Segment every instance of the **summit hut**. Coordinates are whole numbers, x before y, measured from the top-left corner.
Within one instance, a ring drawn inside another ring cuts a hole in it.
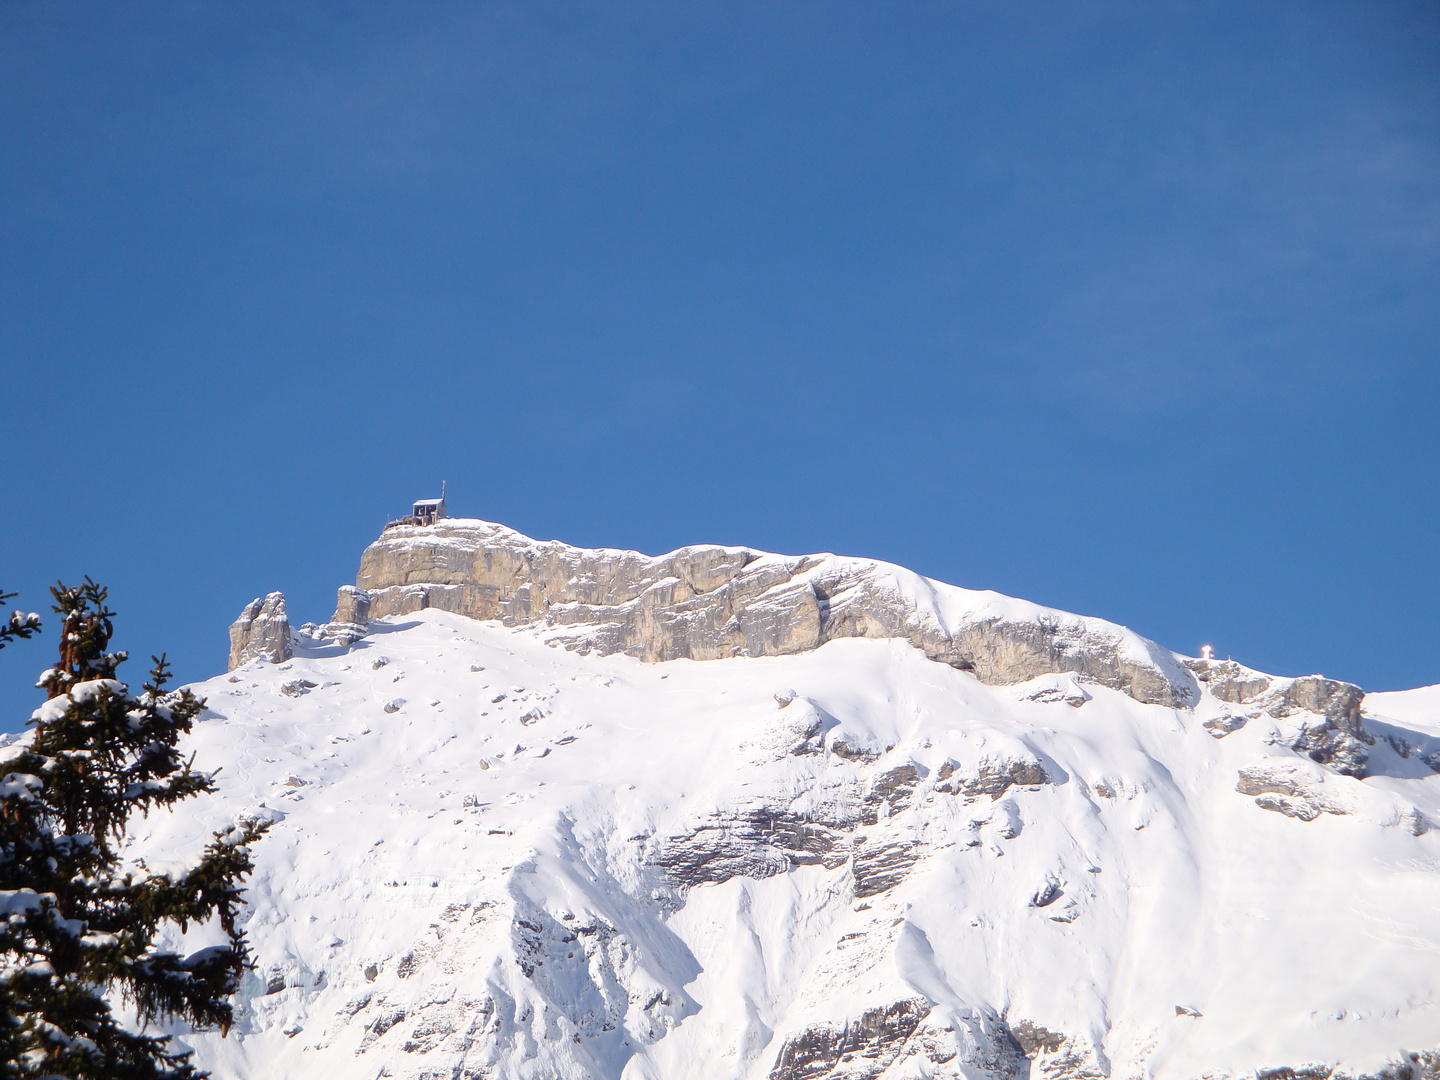
[[[443,497],[438,499],[428,499],[416,501],[413,505],[413,524],[422,525],[429,525],[446,517],[446,505]]]
[[[446,503],[442,484],[442,496],[437,499],[424,499],[413,502],[412,514],[387,523],[386,528],[401,526],[428,526],[446,518]]]

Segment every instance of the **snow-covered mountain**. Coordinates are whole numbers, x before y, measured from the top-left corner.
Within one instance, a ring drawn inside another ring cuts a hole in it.
[[[249,892],[257,970],[243,991],[239,1029],[189,1040],[219,1078],[755,1080],[1278,1076],[1440,1075],[1440,687],[1376,696],[1328,679],[1276,679],[1227,662],[1179,657],[1118,626],[932,582],[893,566],[831,556],[779,557],[736,548],[689,548],[660,558],[537,542],[487,522],[392,527],[368,551],[331,624],[291,634],[279,594],[251,606],[232,630],[235,671],[194,687],[211,708],[189,742],[203,767],[223,766],[216,798],[140,824],[134,854],[175,859],[239,816],[273,818]]]

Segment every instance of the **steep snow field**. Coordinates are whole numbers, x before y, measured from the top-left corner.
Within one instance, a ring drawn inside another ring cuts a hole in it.
[[[1383,692],[1367,695],[1365,701],[1367,713],[1378,719],[1397,723],[1401,726],[1433,736],[1440,736],[1440,685],[1394,692]]]
[[[1195,709],[1162,708],[1063,673],[998,687],[928,658],[904,640],[835,640],[803,655],[657,663],[563,651],[542,634],[431,610],[381,621],[350,647],[300,637],[295,659],[277,666],[260,660],[193,688],[211,707],[189,742],[202,767],[222,766],[218,795],[177,815],[140,822],[132,850],[154,860],[179,858],[241,815],[273,818],[249,892],[257,970],[245,987],[238,1030],[190,1040],[218,1078],[727,1078],[1091,1076],[1192,1078],[1318,1063],[1357,1075],[1440,1046],[1440,829],[1440,779],[1412,750],[1440,748],[1440,688],[1367,698],[1379,739],[1360,780],[1288,750],[1279,722],[1262,713],[1230,732],[1203,723],[1228,711],[1205,688]]]

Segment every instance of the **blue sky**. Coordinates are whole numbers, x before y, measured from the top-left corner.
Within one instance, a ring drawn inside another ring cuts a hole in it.
[[[4,420],[0,586],[41,609],[47,582],[89,574],[111,586],[121,645],[140,658],[165,648],[186,680],[224,670],[227,625],[252,596],[284,589],[295,621],[324,620],[382,522],[448,480],[452,512],[501,521],[538,537],[659,552],[697,541],[883,557],[945,580],[1117,620],[1184,652],[1202,644],[1276,674],[1323,672],[1377,690],[1440,682],[1436,464],[1440,464],[1440,10],[1430,3],[704,4],[10,3],[0,7],[0,391]],[[0,653],[0,729],[24,722],[54,637]]]

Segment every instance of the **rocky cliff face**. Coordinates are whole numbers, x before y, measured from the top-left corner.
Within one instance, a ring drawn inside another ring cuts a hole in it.
[[[1185,662],[1215,698],[1236,709],[1227,708],[1221,715],[1206,722],[1212,732],[1222,735],[1263,714],[1283,723],[1287,745],[1317,762],[1328,764],[1343,773],[1362,777],[1375,737],[1365,728],[1360,711],[1365,692],[1356,685],[1315,675],[1293,678],[1280,678],[1260,673],[1230,660],[1192,659]]]
[[[495,523],[452,518],[431,527],[393,526],[364,552],[355,586],[341,589],[331,630],[353,640],[371,620],[435,608],[477,619],[542,628],[550,638],[583,653],[624,653],[648,662],[790,655],[842,638],[903,638],[933,660],[973,673],[987,685],[1013,684],[1047,673],[1069,673],[1126,692],[1140,702],[1184,708],[1198,700],[1197,680],[1169,651],[1119,626],[1044,608],[991,593],[965,590],[935,582],[890,564],[828,555],[782,556],[733,547],[695,546],[657,557],[621,550],[576,548],[556,542],[539,542]]]
[[[232,670],[256,658],[279,664],[293,656],[291,628],[288,621],[284,595],[279,592],[273,592],[262,598],[257,598],[247,605],[229,629],[230,649],[228,668]]]

